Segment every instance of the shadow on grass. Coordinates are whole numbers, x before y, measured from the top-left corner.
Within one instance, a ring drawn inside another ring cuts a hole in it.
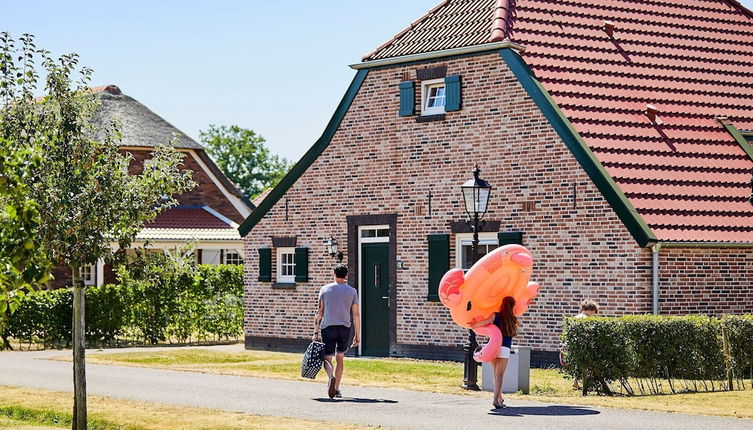
[[[601,413],[598,411],[581,407],[567,406],[553,405],[551,406],[524,406],[520,407],[510,406],[500,409],[492,410],[489,415],[521,417],[528,415],[551,416],[572,416],[595,415]]]
[[[320,402],[327,403],[345,402],[354,403],[382,403],[393,404],[398,403],[398,401],[385,399],[371,399],[361,398],[343,397],[334,399],[326,398],[314,398],[313,400]]]

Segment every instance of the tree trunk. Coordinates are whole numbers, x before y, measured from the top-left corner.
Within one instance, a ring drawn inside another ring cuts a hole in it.
[[[733,379],[731,357],[729,339],[727,330],[726,326],[722,325],[723,348],[725,363],[725,374],[727,381],[727,388],[729,391],[733,391]]]
[[[73,267],[73,326],[73,366],[74,388],[74,404],[73,411],[72,430],[87,430],[87,423],[86,387],[85,364],[85,295],[84,284],[80,277],[79,267]]]

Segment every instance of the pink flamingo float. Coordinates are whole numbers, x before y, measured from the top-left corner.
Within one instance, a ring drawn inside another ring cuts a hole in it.
[[[519,317],[526,311],[533,298],[538,294],[539,284],[529,281],[533,262],[532,254],[522,245],[506,245],[492,251],[483,257],[465,273],[458,267],[447,272],[440,281],[439,296],[442,303],[449,308],[453,320],[462,327],[469,328],[474,323],[487,319],[500,309],[503,299],[508,296],[515,298],[514,314]],[[475,333],[489,338],[487,344],[473,356],[477,361],[486,362],[497,356],[502,342],[502,336],[498,327],[493,324],[474,328]]]

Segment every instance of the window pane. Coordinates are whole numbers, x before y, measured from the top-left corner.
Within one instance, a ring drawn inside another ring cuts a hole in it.
[[[462,241],[461,244],[462,249],[461,252],[461,268],[464,270],[468,270],[472,265],[473,258],[472,251],[472,245],[470,241]],[[478,247],[478,257],[479,259],[498,247],[497,244],[486,244],[480,243]]]
[[[389,237],[389,229],[381,229],[377,231],[377,237]]]
[[[472,263],[472,246],[470,245],[464,245],[462,246],[462,250],[461,265],[463,270],[466,270],[470,268]]]
[[[372,237],[376,237],[376,230],[372,229],[363,229],[361,233],[361,237],[366,238]]]
[[[427,101],[427,107],[441,107],[445,105],[445,86],[437,86],[435,87],[431,87],[428,92]]]
[[[242,258],[238,252],[234,250],[226,250],[225,253],[225,264],[238,265],[243,264]]]

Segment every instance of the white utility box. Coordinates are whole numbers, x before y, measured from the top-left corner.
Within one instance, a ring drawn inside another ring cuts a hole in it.
[[[507,367],[504,374],[502,389],[503,393],[514,393],[520,391],[529,395],[530,373],[530,363],[531,347],[517,347],[513,346],[511,352]],[[494,388],[493,379],[494,369],[489,361],[482,363],[482,390],[493,392]]]

